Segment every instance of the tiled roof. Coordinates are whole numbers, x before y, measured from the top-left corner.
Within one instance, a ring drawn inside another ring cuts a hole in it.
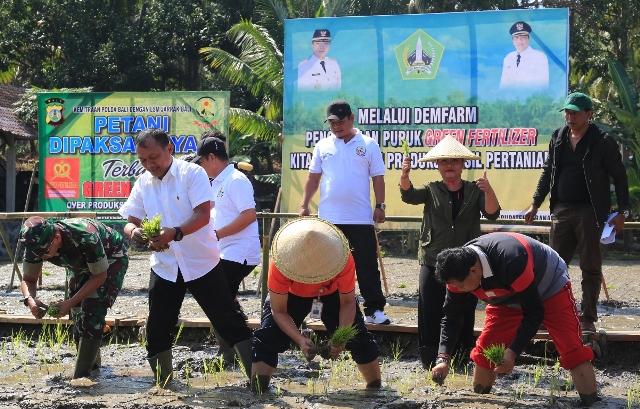
[[[18,118],[13,112],[14,108],[12,104],[20,99],[26,89],[0,84],[0,132],[5,132],[13,134],[20,139],[37,139],[37,131],[20,120]]]
[[[17,102],[21,98],[25,91],[25,89],[8,85],[0,84],[0,107],[9,108],[13,108],[13,103]]]

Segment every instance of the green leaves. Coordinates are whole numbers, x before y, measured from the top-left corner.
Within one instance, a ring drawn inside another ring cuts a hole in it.
[[[144,232],[143,237],[148,240],[149,238],[159,236],[161,229],[160,223],[161,225],[162,215],[158,214],[153,216],[151,220],[146,218],[141,222],[141,226]]]
[[[358,331],[353,324],[346,326],[338,327],[333,334],[330,341],[331,345],[335,347],[345,344],[355,337]]]
[[[403,139],[402,142],[402,147],[404,155],[407,157],[409,156],[409,147],[407,142],[406,139]]]
[[[506,351],[505,345],[497,345],[493,344],[487,348],[482,350],[483,355],[492,363],[497,367],[497,366],[501,365],[504,359],[505,349]]]
[[[640,100],[637,88],[627,73],[624,67],[618,61],[612,60],[608,61],[609,72],[613,81],[615,84],[624,110],[629,111],[633,116],[637,116],[639,107]]]

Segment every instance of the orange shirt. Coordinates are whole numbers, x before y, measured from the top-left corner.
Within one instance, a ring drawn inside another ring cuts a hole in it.
[[[342,271],[332,279],[321,283],[313,284],[302,283],[291,280],[282,274],[272,261],[270,261],[268,280],[267,284],[270,291],[280,294],[285,294],[290,293],[302,297],[315,297],[329,295],[337,290],[343,293],[348,293],[354,290],[356,281],[355,270],[355,264],[352,256],[350,253],[347,262]]]

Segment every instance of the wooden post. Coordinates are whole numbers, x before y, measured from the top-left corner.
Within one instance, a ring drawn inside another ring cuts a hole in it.
[[[381,273],[385,290],[385,296],[389,296],[388,286],[383,262],[379,243],[378,236],[378,232],[379,231],[375,230],[376,243],[378,260],[379,261]]]

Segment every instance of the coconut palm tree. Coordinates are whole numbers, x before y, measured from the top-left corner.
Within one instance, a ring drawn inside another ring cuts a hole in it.
[[[200,51],[208,65],[231,83],[245,87],[252,95],[260,101],[260,109],[256,112],[239,108],[231,108],[229,122],[232,129],[243,134],[254,134],[262,140],[275,140],[282,131],[284,67],[283,55],[284,43],[284,19],[291,18],[315,17],[351,15],[388,14],[398,13],[407,9],[406,0],[287,0],[283,1],[267,0],[255,0],[255,14],[261,17],[259,23],[248,20],[243,20],[232,27],[227,33],[228,38],[239,51],[237,56],[217,47],[203,47]]]
[[[283,59],[284,21],[289,15],[287,7],[280,2],[269,0],[257,0],[256,5],[256,12],[262,16],[261,25],[248,20],[242,20],[233,26],[227,33],[228,38],[240,50],[237,56],[216,47],[202,47],[200,52],[211,68],[233,84],[243,86],[256,98],[260,101],[260,109],[256,112],[239,108],[231,108],[229,121],[231,128],[244,134],[254,134],[265,140],[275,140],[282,131],[284,64]]]

